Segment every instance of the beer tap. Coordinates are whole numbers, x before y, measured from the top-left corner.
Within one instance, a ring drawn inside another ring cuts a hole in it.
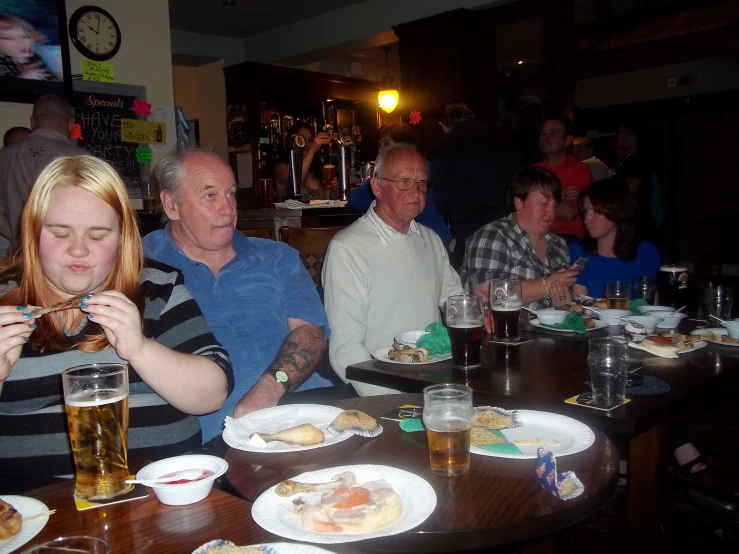
[[[302,174],[303,152],[306,145],[305,137],[297,133],[287,138],[288,152],[288,171],[289,181],[286,193],[287,198],[302,201]]]

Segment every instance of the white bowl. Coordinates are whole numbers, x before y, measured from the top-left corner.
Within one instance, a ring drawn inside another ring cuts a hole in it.
[[[674,329],[678,327],[682,319],[686,318],[688,316],[682,312],[666,311],[660,311],[654,310],[649,312],[650,316],[658,317],[663,319],[663,321],[657,325],[659,329]]]
[[[212,472],[208,477],[182,484],[164,484],[152,486],[156,496],[162,504],[173,505],[185,505],[197,502],[207,497],[211,490],[215,479],[224,474],[228,468],[228,463],[224,460],[215,456],[205,455],[183,455],[157,461],[146,466],[137,473],[136,478],[140,480],[149,479],[157,479],[171,473],[187,469],[200,469]]]
[[[410,330],[402,332],[398,334],[394,337],[395,342],[405,345],[410,346],[415,348],[417,342],[420,337],[429,333],[423,329],[417,329],[415,330]]]
[[[555,324],[563,322],[568,314],[569,313],[562,310],[552,308],[545,308],[537,311],[537,317],[540,323],[544,324],[549,325]]]
[[[730,338],[735,339],[739,339],[739,326],[733,325],[731,326],[725,326],[726,329]]]
[[[643,306],[636,307],[640,314],[645,315],[649,312],[656,311],[665,311],[674,312],[674,308],[669,306],[653,305],[643,305]]]
[[[630,310],[612,309],[607,309],[605,308],[598,311],[597,313],[600,320],[607,322],[609,326],[618,326],[620,323],[620,318],[631,314]]]

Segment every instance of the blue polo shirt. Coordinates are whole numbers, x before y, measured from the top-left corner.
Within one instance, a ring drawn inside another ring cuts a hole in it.
[[[237,403],[254,385],[278,353],[290,331],[287,325],[287,318],[299,319],[323,328],[326,340],[330,333],[327,317],[313,282],[299,258],[298,252],[285,244],[270,240],[244,237],[240,232],[234,232],[232,244],[237,256],[222,268],[216,279],[206,264],[191,260],[173,240],[168,223],[166,228],[148,234],[143,240],[145,256],[178,268],[183,274],[186,286],[197,302],[213,334],[229,353],[233,366],[236,387],[220,411],[200,417],[204,443],[222,433],[224,418],[232,414]],[[313,373],[297,390],[332,386],[330,382]]]

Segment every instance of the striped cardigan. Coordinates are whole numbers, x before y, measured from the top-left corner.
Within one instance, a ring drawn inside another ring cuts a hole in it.
[[[90,321],[75,337],[69,337],[69,350],[39,354],[25,347],[0,392],[0,493],[19,492],[51,482],[57,477],[73,477],[74,465],[69,444],[60,373],[65,369],[81,364],[123,362],[112,347],[96,353],[84,353],[73,347],[83,334],[100,329]],[[227,376],[229,392],[233,389],[233,372],[228,354],[214,338],[198,306],[185,287],[182,274],[171,266],[147,260],[140,281],[145,300],[143,323],[145,335],[177,351],[205,356],[217,363]],[[140,458],[159,459],[188,452],[201,447],[201,433],[198,417],[186,414],[169,405],[144,382],[134,369],[129,367],[129,412],[128,459]]]

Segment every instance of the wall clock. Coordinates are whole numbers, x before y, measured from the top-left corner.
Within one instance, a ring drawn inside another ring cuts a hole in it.
[[[72,42],[78,51],[87,58],[97,61],[103,61],[111,59],[118,52],[121,42],[121,33],[120,28],[113,16],[101,8],[94,6],[83,6],[76,10],[69,19],[69,31]]]

